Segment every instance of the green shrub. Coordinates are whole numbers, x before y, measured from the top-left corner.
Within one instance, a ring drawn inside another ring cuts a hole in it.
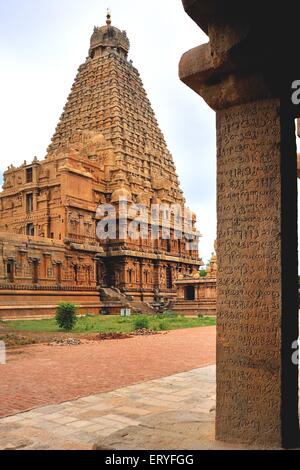
[[[117,323],[121,324],[126,323],[131,323],[131,318],[129,317],[119,317],[117,321]]]
[[[158,313],[154,318],[159,320],[168,319],[175,319],[179,317],[180,316],[176,313],[175,312],[166,310],[162,313]]]
[[[159,320],[164,318],[164,315],[161,313],[159,313],[154,316],[155,320]]]
[[[134,321],[134,330],[149,329],[149,318],[145,316],[138,316]]]
[[[159,328],[161,331],[165,331],[169,329],[168,328],[166,324],[162,322],[159,324]]]
[[[76,313],[77,309],[76,305],[71,303],[66,302],[62,302],[57,305],[56,321],[59,327],[60,328],[66,331],[70,331],[75,327],[77,320]]]
[[[168,311],[168,310],[163,313],[163,318],[178,318],[178,314],[176,314],[176,313],[172,311]]]

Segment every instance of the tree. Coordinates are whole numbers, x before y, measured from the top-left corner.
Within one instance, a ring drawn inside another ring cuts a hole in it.
[[[66,331],[70,331],[75,327],[77,320],[76,313],[77,309],[76,305],[71,303],[66,302],[62,302],[57,305],[56,321],[59,327],[60,328]]]

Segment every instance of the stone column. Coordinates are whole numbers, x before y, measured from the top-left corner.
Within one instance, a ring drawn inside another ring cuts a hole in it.
[[[144,270],[144,261],[142,258],[139,262],[140,278],[140,297],[141,301],[144,301],[144,282],[143,278]]]
[[[278,48],[278,54],[274,56],[279,18],[276,8],[268,12],[260,11],[258,25],[251,11],[257,2],[241,2],[240,11],[231,9],[232,2],[228,1],[226,10],[221,9],[219,2],[212,0],[208,3],[200,0],[183,0],[186,11],[209,35],[211,42],[186,53],[180,62],[180,78],[202,97],[217,114],[217,205],[218,229],[217,369],[216,438],[225,441],[275,447],[291,447],[299,445],[298,400],[298,367],[292,363],[292,344],[298,337],[297,272],[297,204],[295,118],[298,112],[290,107],[291,81],[295,72],[283,53],[286,46]],[[270,29],[263,34],[261,26],[265,24]]]
[[[296,185],[293,137],[294,133],[293,121],[285,116],[279,99],[268,99],[231,107],[217,113],[218,154],[217,159],[218,172],[217,199],[219,260],[217,313],[218,317],[218,336],[217,351],[218,365],[217,388],[217,438],[243,440],[280,445],[283,427],[297,426],[297,368],[291,364],[291,344],[297,337],[297,308],[295,300],[297,268],[296,223],[290,232],[283,211],[292,212],[296,220]],[[294,260],[288,264],[290,247],[294,249]],[[290,187],[288,194],[283,191],[284,187]],[[287,394],[293,383],[295,388]],[[292,402],[295,410],[290,410]],[[292,329],[290,334],[289,322]]]
[[[32,207],[32,213],[36,213],[38,209],[38,193],[39,193],[37,189],[34,189],[32,193],[32,202],[33,206]],[[39,227],[35,226],[35,235],[38,235],[38,228]]]

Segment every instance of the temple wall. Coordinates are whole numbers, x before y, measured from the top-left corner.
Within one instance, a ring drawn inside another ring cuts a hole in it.
[[[70,301],[79,306],[80,313],[98,313],[100,308],[99,294],[96,288],[96,260],[89,255],[67,250],[63,244],[37,237],[28,237],[20,235],[12,235],[0,234],[0,318],[5,319],[9,318],[50,316],[55,314],[55,308],[60,301]]]
[[[172,309],[177,313],[194,316],[202,315],[205,316],[216,316],[217,290],[217,286],[216,279],[211,278],[195,279],[187,278],[185,279],[181,279],[176,282],[177,292],[177,298],[173,305]],[[186,294],[186,290],[188,286],[194,288],[194,293],[195,297],[194,300],[188,300]]]
[[[94,290],[87,291],[71,290],[38,290],[34,291],[30,290],[8,290],[0,289],[0,320],[12,320],[38,318],[53,317],[56,312],[56,308],[59,302],[68,302],[75,303],[78,308],[78,314],[99,314],[101,309],[101,305],[98,292]]]

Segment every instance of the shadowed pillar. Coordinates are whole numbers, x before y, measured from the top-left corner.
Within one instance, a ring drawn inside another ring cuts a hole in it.
[[[297,274],[297,205],[295,117],[299,116],[299,109],[291,103],[292,81],[300,78],[297,50],[295,11],[289,10],[287,3],[285,12],[273,3],[272,10],[265,9],[256,2],[183,0],[187,12],[209,36],[210,42],[183,54],[180,65],[180,79],[201,96],[216,113],[217,125],[217,193],[218,239],[217,362],[217,389],[216,438],[225,441],[275,447],[291,447],[299,445],[298,400],[298,369],[292,362],[292,344],[298,337]],[[290,24],[290,34],[279,35],[281,23]]]

